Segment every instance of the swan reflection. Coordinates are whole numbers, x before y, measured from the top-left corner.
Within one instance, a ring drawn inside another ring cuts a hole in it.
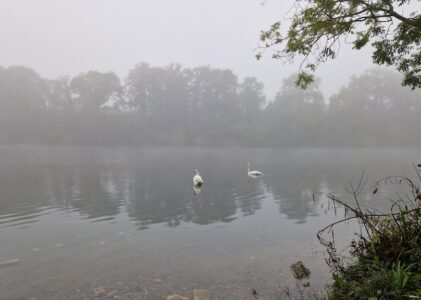
[[[202,190],[202,186],[193,185],[193,187],[194,195],[198,195],[201,191]]]

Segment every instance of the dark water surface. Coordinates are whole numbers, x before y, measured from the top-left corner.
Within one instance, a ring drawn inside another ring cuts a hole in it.
[[[300,259],[313,272],[310,281],[313,287],[322,289],[329,277],[322,249],[315,235],[317,230],[335,220],[334,212],[328,209],[327,198],[322,195],[313,198],[313,192],[332,193],[347,197],[344,189],[350,179],[357,181],[364,169],[368,177],[368,185],[385,175],[412,175],[410,162],[420,160],[420,152],[415,150],[276,149],[208,148],[170,148],[32,147],[0,147],[0,299],[165,299],[168,294],[177,293],[191,297],[192,288],[207,288],[216,299],[254,299],[250,290],[257,289],[261,299],[274,299],[282,288],[295,285],[289,266]],[[363,204],[381,209],[389,205],[384,195],[372,196],[362,194]],[[205,185],[199,194],[194,194],[192,184],[192,169],[198,169],[205,180]],[[253,167],[267,173],[261,178],[247,177],[246,161],[251,161]],[[345,240],[352,237],[354,231],[348,227],[341,236]]]

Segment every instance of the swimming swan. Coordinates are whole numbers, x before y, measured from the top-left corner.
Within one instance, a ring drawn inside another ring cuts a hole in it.
[[[193,183],[195,187],[199,187],[200,188],[203,184],[204,182],[198,171],[199,170],[194,170],[193,175],[194,173],[193,179]]]
[[[264,175],[263,174],[261,171],[255,170],[250,171],[250,164],[248,161],[247,165],[248,169],[248,175],[252,177]]]

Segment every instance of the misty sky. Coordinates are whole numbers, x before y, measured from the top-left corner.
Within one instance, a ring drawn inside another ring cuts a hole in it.
[[[51,78],[63,75],[73,75],[89,70],[114,71],[124,79],[129,69],[139,62],[147,62],[153,65],[162,66],[172,62],[178,62],[187,67],[210,65],[215,67],[232,69],[241,78],[245,76],[255,76],[265,84],[268,95],[272,96],[279,88],[283,79],[298,69],[298,65],[282,65],[278,61],[270,59],[270,54],[261,61],[256,61],[254,54],[259,41],[259,32],[277,20],[285,18],[294,0],[267,0],[263,6],[261,0],[125,0],[39,0],[35,1],[21,0],[0,0],[0,26],[1,48],[0,65],[6,66],[21,64],[31,67],[47,78]],[[322,87],[325,94],[330,95],[346,84],[350,75],[359,73],[373,66],[369,51],[351,51],[344,45],[339,59],[320,68],[317,74],[322,78]]]

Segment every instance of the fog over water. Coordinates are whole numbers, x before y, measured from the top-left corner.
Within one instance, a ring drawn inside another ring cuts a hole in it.
[[[287,287],[295,287],[289,266],[299,260],[312,270],[311,285],[317,289],[323,289],[329,275],[324,259],[324,251],[315,237],[316,231],[344,214],[341,208],[333,209],[326,200],[325,192],[339,195],[352,203],[351,198],[345,191],[349,179],[358,181],[364,169],[369,180],[361,198],[363,207],[373,207],[386,212],[390,201],[389,196],[381,191],[375,197],[371,192],[374,181],[384,174],[408,174],[411,169],[409,162],[417,158],[418,151],[401,150],[289,149],[178,148],[66,147],[54,147],[2,146],[0,152],[0,299],[92,299],[99,292],[118,296],[124,299],[161,299],[174,292],[188,296],[194,288],[207,288],[217,299],[254,299],[249,290],[256,288],[263,299],[274,299]],[[198,168],[206,183],[199,194],[194,195],[191,177],[193,168]],[[339,244],[353,237],[353,223],[336,230],[337,240]],[[247,177],[246,163],[249,159],[253,162],[252,167],[262,170],[267,174],[260,178]]]
[[[0,60],[0,300],[105,299],[164,299],[174,292],[191,298],[194,288],[208,289],[215,299],[257,299],[276,299],[298,286],[289,266],[301,260],[311,271],[309,292],[322,293],[332,276],[325,262],[326,253],[315,236],[318,230],[344,216],[348,211],[329,202],[327,195],[332,194],[354,205],[346,189],[351,181],[359,181],[363,172],[368,181],[360,197],[362,207],[388,213],[395,196],[404,197],[392,182],[372,194],[376,180],[389,175],[414,176],[411,163],[421,163],[421,89],[412,90],[401,86],[402,73],[372,65],[370,49],[353,52],[344,40],[338,59],[320,66],[314,83],[305,90],[297,88],[295,82],[300,61],[283,65],[272,59],[269,50],[259,62],[255,58],[260,32],[279,20],[287,26],[294,1],[266,0],[171,0],[137,1],[89,0],[57,1],[0,0],[0,37],[2,42]],[[350,222],[339,226],[336,234],[338,246],[343,246],[355,236],[356,224]],[[203,187],[193,186],[193,172],[196,168],[204,181]],[[247,162],[264,176],[250,176]]]

